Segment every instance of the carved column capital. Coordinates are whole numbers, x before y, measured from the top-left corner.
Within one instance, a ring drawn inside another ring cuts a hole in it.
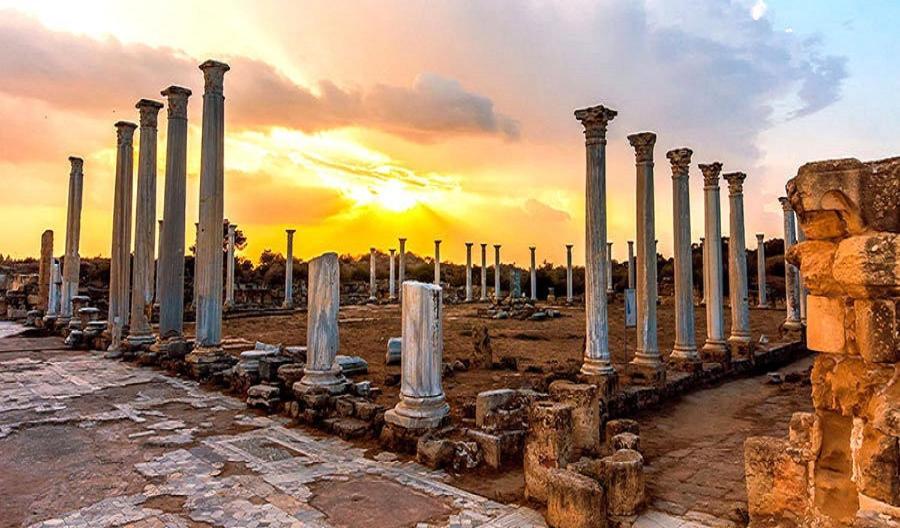
[[[473,245],[473,243],[471,242],[466,242],[465,244],[467,248],[471,248]]]
[[[161,95],[167,98],[168,104],[167,114],[169,119],[187,119],[187,109],[188,99],[192,94],[191,89],[173,85],[162,91]]]
[[[780,203],[784,212],[786,213],[789,212],[793,212],[793,208],[791,204],[789,199],[786,197],[779,197],[778,200]]]
[[[689,175],[689,170],[693,151],[688,148],[680,148],[668,151],[666,156],[670,161],[672,169],[672,175],[673,179],[678,178],[687,178]]]
[[[586,144],[593,144],[597,143],[606,144],[606,135],[608,123],[616,117],[617,111],[599,105],[577,110],[574,113],[576,119],[581,122],[584,127],[584,131]]]
[[[653,151],[656,140],[656,134],[651,132],[642,132],[627,136],[628,141],[635,150],[636,159],[636,163],[653,163]]]
[[[71,173],[76,174],[82,172],[83,168],[83,159],[79,157],[71,156],[67,159],[71,162]]]
[[[714,162],[709,164],[699,164],[698,167],[700,169],[704,179],[704,186],[707,188],[718,188],[719,182],[719,178],[722,168],[722,163],[718,162]]]
[[[115,125],[117,133],[117,145],[130,145],[133,141],[134,132],[137,127],[135,123],[123,121],[118,121]]]
[[[723,178],[728,182],[729,188],[729,195],[732,196],[741,195],[743,192],[743,183],[746,178],[746,174],[741,172],[731,172],[723,175]]]
[[[222,62],[211,60],[207,60],[198,67],[204,72],[205,88],[205,93],[212,94],[223,94],[224,74],[230,70],[230,66]]]
[[[139,118],[140,126],[143,127],[157,128],[158,116],[158,112],[163,106],[163,104],[157,101],[146,99],[140,99],[135,106],[139,111]]]

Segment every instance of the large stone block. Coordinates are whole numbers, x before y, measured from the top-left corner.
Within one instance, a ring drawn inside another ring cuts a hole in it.
[[[786,440],[769,437],[751,437],[746,440],[744,446],[744,459],[748,501],[748,509],[752,526],[774,526],[789,528],[800,526],[802,521],[806,516],[810,499],[808,490],[809,478],[806,464],[796,461],[788,454],[790,445]]]
[[[645,483],[643,471],[643,457],[636,451],[624,449],[601,459],[607,495],[607,510],[610,515],[623,516],[629,516],[637,514],[644,505],[645,497]]]
[[[487,417],[496,410],[509,404],[516,396],[516,391],[512,389],[495,389],[497,390],[484,391],[477,394],[476,401],[476,426],[480,428],[484,428]]]
[[[843,298],[808,295],[807,299],[808,313],[813,313],[817,316],[808,318],[807,341],[808,348],[816,351],[837,354],[845,352],[846,343],[846,328],[845,305]]]
[[[549,385],[549,393],[553,399],[571,404],[573,408],[572,414],[573,420],[573,441],[575,447],[590,453],[596,452],[600,445],[600,430],[601,420],[599,394],[597,386],[590,384],[581,384],[573,383],[567,380],[556,380]]]
[[[833,266],[833,276],[840,284],[842,289],[855,298],[883,298],[897,295],[900,284],[900,262],[897,257],[900,253],[900,235],[889,233],[877,233],[852,237],[841,241],[835,254]]]
[[[854,423],[852,443],[853,474],[859,491],[868,496],[896,507],[900,505],[900,445],[897,437],[889,436],[880,432],[870,425],[858,419]]]
[[[896,304],[893,299],[877,300],[865,300],[861,299],[854,302],[855,318],[855,332],[857,347],[860,355],[867,361],[879,363],[894,363],[900,360],[900,341],[898,337],[897,315]]]
[[[595,480],[586,476],[570,471],[562,469],[555,469],[550,471],[548,480],[547,523],[552,528],[605,528],[607,524],[607,516],[606,503],[603,487]]]
[[[837,412],[846,416],[860,416],[868,410],[874,398],[886,388],[894,376],[895,369],[887,365],[868,363],[858,357],[821,355],[815,360],[811,376],[813,403],[816,409],[820,409]]]
[[[851,435],[853,418],[830,412],[819,411],[819,420],[822,431],[822,443],[818,458],[815,463],[815,470],[812,483],[814,487],[813,496],[813,503],[817,511],[837,523],[849,523],[858,509],[858,491],[852,479]]]
[[[467,435],[478,444],[485,462],[489,467],[497,469],[506,465],[517,464],[521,462],[524,447],[525,431],[502,431],[495,434],[477,430],[468,430]]]
[[[792,415],[789,427],[789,438],[790,446],[798,452],[802,456],[803,460],[810,461],[815,459],[818,455],[821,445],[821,429],[819,424],[817,415],[813,413],[803,412],[797,412]]]
[[[565,468],[572,457],[573,447],[573,427],[572,408],[570,404],[548,401],[539,401],[532,404],[529,411],[529,426],[526,438],[524,458],[525,493],[527,497],[540,502],[547,502],[547,484],[550,469]]]

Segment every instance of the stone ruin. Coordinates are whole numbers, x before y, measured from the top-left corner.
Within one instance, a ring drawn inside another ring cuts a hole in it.
[[[794,414],[787,438],[755,437],[745,443],[745,459],[751,527],[879,527],[900,525],[900,339],[897,313],[900,300],[900,233],[900,157],[867,163],[852,159],[809,163],[800,168],[796,177],[787,184],[789,199],[807,239],[791,249],[787,258],[800,269],[809,292],[807,342],[809,349],[819,352],[811,376],[814,412]]]

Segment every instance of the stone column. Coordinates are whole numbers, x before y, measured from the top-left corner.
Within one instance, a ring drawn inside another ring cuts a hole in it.
[[[53,256],[53,230],[46,230],[42,232],[38,279],[39,289],[38,293],[39,297],[39,302],[38,307],[45,315],[48,311],[49,303]]]
[[[636,284],[636,272],[634,258],[634,241],[627,241],[628,249],[628,289],[634,289]]]
[[[442,291],[439,286],[416,282],[409,282],[402,285],[402,340],[400,401],[395,407],[385,413],[385,424],[406,429],[427,429],[436,428],[448,421],[449,407],[445,400],[441,382],[443,342],[442,327]]]
[[[586,339],[581,373],[595,379],[603,395],[611,395],[615,388],[616,373],[611,361],[608,339],[607,297],[605,291],[607,269],[606,180],[606,136],[608,124],[618,113],[601,105],[575,111],[575,117],[584,127],[586,155],[585,294]]]
[[[199,215],[199,231],[197,253],[197,297],[195,301],[196,319],[196,351],[220,353],[222,317],[222,230],[224,222],[224,105],[223,85],[225,73],[231,68],[226,64],[214,61],[205,61],[200,67],[204,74],[205,88],[203,99]]]
[[[440,286],[441,279],[440,260],[440,246],[441,240],[435,240],[434,267],[434,285]]]
[[[480,243],[481,249],[481,286],[480,301],[488,301],[487,288],[487,265],[486,254],[487,243]]]
[[[133,173],[133,135],[137,126],[133,123],[121,121],[116,123],[117,139],[116,174],[115,178],[112,243],[111,251],[108,323],[110,336],[109,357],[121,356],[121,346],[129,313],[129,291],[131,272],[131,224]]]
[[[162,226],[159,259],[159,285],[158,300],[160,305],[159,326],[159,338],[161,344],[166,343],[170,353],[183,343],[185,230],[186,177],[187,151],[187,104],[191,93],[189,89],[177,86],[170,86],[160,93],[167,98],[167,128],[164,208],[163,215],[166,220]]]
[[[127,342],[131,349],[140,349],[148,347],[156,341],[150,325],[153,302],[153,277],[155,245],[156,211],[157,141],[157,126],[158,114],[163,104],[156,101],[141,99],[136,106],[140,114],[140,146],[139,151],[134,233],[134,253],[132,273],[132,287],[130,325]]]
[[[472,302],[473,298],[472,271],[472,250],[473,242],[466,242],[466,296],[465,298],[466,302]]]
[[[495,261],[494,284],[495,282],[494,300],[499,303],[502,298],[501,295],[501,283],[500,260],[500,253],[501,245],[494,244],[495,254]]]
[[[198,277],[198,251],[200,239],[200,226],[199,222],[195,222],[194,264],[193,283],[193,289],[192,306],[196,314],[198,295],[198,288],[199,284]]]
[[[614,292],[612,276],[613,265],[612,254],[612,250],[613,242],[607,242],[606,266],[607,270],[606,276],[607,278],[607,294],[613,294]]]
[[[72,310],[72,298],[78,294],[79,287],[80,263],[79,245],[83,190],[83,159],[76,157],[69,157],[71,168],[69,182],[65,250],[62,275],[63,275],[59,324],[66,325],[73,315]]]
[[[799,307],[799,278],[797,269],[785,259],[785,275],[786,319],[782,326],[785,330],[798,331],[802,329]],[[796,242],[795,219],[794,212],[789,201],[786,197],[780,197],[778,201],[782,204],[784,231],[784,251],[785,257],[789,250]]]
[[[704,177],[705,233],[704,269],[706,276],[705,282],[707,338],[702,350],[706,357],[715,361],[726,361],[728,351],[724,333],[723,287],[721,243],[721,211],[719,191],[719,180],[722,164],[718,162],[698,165]]]
[[[392,301],[396,299],[395,271],[395,249],[391,248],[389,251],[389,300]]]
[[[308,264],[308,300],[307,359],[303,378],[293,386],[295,392],[303,392],[315,389],[325,389],[333,394],[344,392],[348,383],[335,359],[340,346],[338,320],[340,301],[340,267],[337,253],[327,253],[311,260]]]
[[[154,270],[155,280],[153,294],[154,304],[155,308],[159,306],[160,275],[159,271],[161,256],[163,249],[163,237],[162,235],[164,227],[164,223],[163,219],[159,219],[158,221],[156,255],[155,262],[155,272]]]
[[[766,284],[765,254],[764,239],[765,235],[762,233],[756,233],[757,245],[757,271],[758,293],[758,308],[766,308],[768,305],[767,301]]]
[[[668,361],[687,367],[692,370],[702,366],[695,342],[695,324],[694,317],[692,253],[689,184],[689,174],[692,152],[688,147],[668,151],[667,157],[670,161],[672,169],[673,191],[674,259],[676,332],[675,343]]]
[[[729,255],[730,260],[729,271],[729,284],[732,320],[731,331],[728,342],[732,347],[744,353],[750,353],[751,336],[749,314],[749,302],[743,203],[743,193],[742,186],[747,174],[739,172],[734,172],[723,175],[729,186],[730,222]]]
[[[701,261],[701,273],[702,279],[701,284],[702,292],[701,290],[702,297],[700,302],[701,306],[705,306],[707,301],[706,292],[708,288],[706,283],[707,277],[706,264],[707,260],[706,251],[705,237],[700,237]]]
[[[573,275],[572,256],[572,252],[573,244],[566,244],[567,256],[567,264],[566,285],[567,291],[566,296],[566,300],[568,304],[573,304]]]
[[[405,248],[406,238],[399,238],[399,261],[398,280],[399,286],[401,290],[401,303],[402,301],[402,284],[405,280],[405,271],[406,267],[405,262]]]
[[[234,293],[235,285],[235,248],[236,224],[229,223],[228,227],[226,265],[226,278],[225,301],[225,308],[230,309],[234,307],[235,303]]]
[[[55,319],[59,314],[60,294],[62,279],[60,269],[59,261],[55,258],[51,260],[51,276],[48,294],[48,299],[47,316],[53,317]]]
[[[285,268],[285,290],[284,299],[282,304],[283,308],[292,309],[294,305],[293,296],[293,241],[296,230],[294,229],[286,229],[287,242]]]
[[[536,247],[533,246],[529,248],[530,252],[530,298],[533,302],[537,300],[537,289],[536,266]]]
[[[653,150],[657,136],[649,131],[628,136],[629,142],[635,150],[636,155],[637,233],[636,308],[637,316],[637,333],[635,358],[629,363],[628,372],[634,383],[660,383],[665,381],[665,368],[662,362],[657,341],[657,269],[654,206],[654,173]]]
[[[797,269],[797,282],[799,293],[799,310],[801,323],[803,327],[807,327],[807,290],[804,276],[801,270]],[[800,243],[804,242],[806,238],[802,225],[798,221],[797,228],[797,242]]]
[[[377,301],[377,293],[376,270],[376,248],[372,247],[370,249],[370,291],[369,302],[373,302]]]

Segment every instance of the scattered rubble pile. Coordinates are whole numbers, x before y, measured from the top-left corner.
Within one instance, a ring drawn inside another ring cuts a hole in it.
[[[482,318],[495,319],[505,319],[528,320],[539,321],[561,317],[560,311],[549,307],[538,307],[535,303],[524,298],[515,298],[492,304],[478,310],[478,316]]]

